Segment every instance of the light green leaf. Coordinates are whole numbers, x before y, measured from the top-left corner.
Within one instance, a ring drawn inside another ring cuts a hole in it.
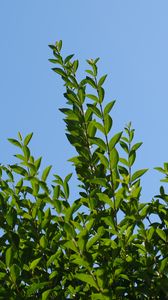
[[[95,184],[97,184],[104,187],[107,187],[107,183],[106,179],[102,178],[93,178],[95,179],[90,179],[89,182]]]
[[[33,133],[28,134],[25,138],[23,144],[24,142],[24,146],[27,146],[29,143],[33,135]]]
[[[122,135],[122,132],[120,132],[118,133],[112,137],[109,143],[109,147],[110,151],[112,150],[119,141]]]
[[[114,100],[110,102],[105,106],[104,111],[104,115],[108,114],[110,112],[114,105],[116,101]]]
[[[157,227],[156,232],[160,238],[166,242],[167,241],[167,237],[165,232],[159,228],[158,229]]]
[[[99,103],[102,103],[104,99],[105,93],[104,89],[101,87],[99,87],[98,90],[99,99]]]
[[[74,277],[84,282],[85,282],[91,286],[95,287],[98,291],[98,287],[96,281],[97,280],[94,280],[92,276],[87,274],[77,273]]]
[[[159,271],[162,272],[166,269],[165,268],[167,269],[168,265],[168,257],[167,257],[163,259],[162,260],[160,266]]]
[[[46,248],[48,244],[48,240],[47,240],[46,236],[43,235],[40,239],[40,245],[44,250]]]
[[[119,155],[116,149],[114,148],[113,148],[110,153],[110,164],[112,169],[116,169],[117,167],[117,166],[119,159]]]
[[[134,150],[135,151],[144,143],[140,142],[135,144],[134,144],[131,149],[131,151]]]
[[[14,251],[13,253],[13,249],[14,248],[10,247],[6,250],[5,258],[6,262],[6,266],[9,267],[11,264],[13,257]]]
[[[38,258],[32,261],[30,265],[30,270],[34,270],[41,260],[43,258],[41,257],[39,258]]]
[[[47,167],[46,167],[42,174],[41,180],[45,182],[47,178],[52,167],[51,165]]]
[[[112,200],[108,197],[109,196],[103,193],[97,193],[98,196],[100,201],[103,201],[106,205],[107,203],[110,207],[114,208],[114,204]]]
[[[42,300],[47,300],[49,296],[50,295],[52,290],[50,289],[48,290],[46,290],[46,291],[42,293]]]
[[[105,130],[102,124],[98,122],[94,121],[94,126],[104,134],[105,132]]]
[[[100,153],[97,153],[98,157],[99,157],[101,162],[105,167],[106,168],[108,169],[109,167],[109,162],[107,158],[107,157]]]
[[[99,79],[98,84],[99,87],[103,85],[106,79],[107,75],[107,74],[103,76]]]
[[[98,102],[100,100],[97,98],[98,97],[92,94],[87,94],[86,96],[90,99],[91,99],[96,102]]]
[[[132,182],[139,178],[140,177],[148,171],[148,169],[142,169],[138,171],[137,171],[132,175],[131,180]]]
[[[92,145],[96,144],[98,146],[103,150],[106,151],[106,144],[105,143],[102,139],[95,137],[91,138],[90,139]]]
[[[105,131],[107,135],[110,131],[112,127],[113,122],[112,124],[112,117],[111,119],[110,115],[107,114],[104,118],[104,121]]]
[[[22,148],[22,146],[19,141],[15,140],[17,139],[8,138],[8,141],[12,144],[20,148]]]

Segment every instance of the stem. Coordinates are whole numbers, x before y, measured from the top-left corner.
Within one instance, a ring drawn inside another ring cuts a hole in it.
[[[105,128],[105,122],[103,108],[101,103],[99,102],[101,114],[102,116],[102,120],[104,128],[104,134],[107,147],[107,152],[109,163],[110,179],[111,186],[112,190],[112,195],[114,206],[115,220],[116,226],[117,224],[117,214],[116,205],[116,201],[114,193],[114,187],[113,176],[113,172],[111,166],[110,150],[109,145],[108,135]],[[95,76],[95,83],[97,87],[97,79]],[[97,94],[99,95],[98,91],[98,87],[97,90]]]

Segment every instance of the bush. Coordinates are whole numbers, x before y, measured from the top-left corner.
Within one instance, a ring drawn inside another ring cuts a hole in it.
[[[0,225],[1,229],[0,246],[0,299],[95,299],[168,299],[167,287],[168,283],[168,240],[167,236],[168,228],[168,196],[161,185],[159,195],[155,196],[151,202],[144,203],[140,202],[141,190],[141,183],[140,178],[148,169],[133,171],[137,151],[142,143],[134,143],[134,130],[129,122],[124,131],[111,135],[113,120],[111,114],[115,101],[104,104],[105,92],[103,85],[106,79],[106,74],[98,79],[98,59],[86,60],[89,67],[86,71],[87,75],[81,82],[77,78],[78,60],[73,60],[73,55],[69,55],[64,59],[61,54],[62,42],[58,41],[55,45],[50,45],[54,58],[49,61],[56,65],[53,69],[63,80],[65,87],[65,97],[68,105],[60,110],[65,115],[66,135],[70,143],[76,149],[76,156],[69,159],[73,164],[79,183],[80,192],[78,198],[73,201],[69,199],[69,181],[72,174],[67,175],[64,179],[54,173],[51,185],[46,182],[52,166],[48,166],[40,175],[41,157],[37,159],[33,156],[29,148],[29,143],[32,137],[32,133],[23,138],[19,132],[18,139],[9,139],[10,143],[17,147],[21,152],[15,156],[20,162],[12,165],[0,165]],[[168,163],[165,163],[163,168],[155,168],[166,176],[163,181],[168,182]],[[157,223],[153,217],[153,213],[157,218]]]

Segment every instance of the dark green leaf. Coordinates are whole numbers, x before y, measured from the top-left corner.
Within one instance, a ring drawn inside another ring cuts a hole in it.
[[[53,71],[64,77],[68,76],[66,74],[62,69],[58,68],[52,68]]]
[[[65,64],[71,60],[71,59],[74,55],[75,54],[70,54],[72,55],[69,55],[65,58],[64,63]]]
[[[21,271],[20,267],[16,264],[13,264],[10,268],[10,274],[13,282],[16,282],[17,279],[20,275]]]

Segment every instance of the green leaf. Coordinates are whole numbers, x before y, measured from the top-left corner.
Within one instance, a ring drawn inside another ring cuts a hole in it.
[[[99,235],[96,235],[94,236],[88,240],[86,246],[86,250],[88,251],[92,246],[93,245],[100,239]]]
[[[13,282],[16,282],[17,278],[20,276],[21,270],[19,266],[15,264],[13,264],[10,268],[10,274]]]
[[[148,169],[142,169],[138,171],[137,171],[132,175],[131,180],[132,182],[139,178],[140,177],[148,171]]]
[[[67,200],[69,197],[69,187],[67,182],[65,181],[64,181],[63,185],[64,193]]]
[[[29,143],[33,135],[33,133],[28,134],[25,138],[24,141],[25,142],[23,142],[26,147]]]
[[[144,143],[140,142],[135,144],[134,144],[131,149],[132,152],[132,150],[135,151]]]
[[[110,112],[114,105],[116,101],[114,100],[110,102],[105,106],[104,111],[104,115],[108,114]]]
[[[64,181],[67,182],[69,182],[70,178],[71,180],[72,174],[71,172],[70,174],[69,174],[66,176]]]
[[[56,46],[58,50],[58,52],[60,52],[62,48],[62,40],[56,42]]]
[[[96,102],[98,102],[100,100],[97,98],[98,97],[92,94],[87,94],[87,96],[86,94],[87,98],[91,99]]]
[[[23,149],[24,157],[25,155],[25,159],[28,163],[30,156],[30,150],[29,149],[25,144],[22,149]]]
[[[74,55],[75,54],[70,54],[72,55],[69,55],[65,58],[64,63],[65,64],[71,60],[72,57],[73,59]]]
[[[68,76],[66,74],[62,69],[58,68],[52,68],[52,70],[63,77],[64,77]]]
[[[40,245],[44,250],[48,245],[48,241],[46,237],[46,236],[43,235],[40,239]]]
[[[91,70],[87,70],[89,69],[86,70],[84,71],[94,77],[94,72]]]
[[[52,167],[51,165],[47,167],[46,167],[42,174],[41,180],[45,182],[47,178]]]
[[[128,153],[129,153],[128,145],[123,141],[120,141],[120,145],[125,152]]]
[[[88,181],[94,184],[97,184],[101,186],[107,187],[107,183],[106,179],[102,178],[93,178],[95,179],[91,179]]]
[[[128,163],[129,161],[129,166],[132,166],[133,165],[136,158],[136,152],[134,150],[130,150],[132,151],[129,153]]]
[[[93,113],[99,117],[100,118],[102,118],[100,110],[94,105],[92,104],[87,104],[87,105]]]
[[[119,155],[116,149],[114,148],[113,148],[110,153],[110,165],[112,169],[116,169],[117,167],[117,166],[119,159]]]
[[[74,232],[75,234],[73,227],[67,222],[65,222],[64,225],[64,229],[69,237],[72,237],[70,238],[74,237]]]
[[[114,204],[112,200],[108,197],[109,196],[103,193],[97,193],[98,196],[100,201],[101,201],[107,204],[111,207],[114,208]]]
[[[100,153],[97,153],[98,157],[99,157],[101,162],[105,167],[106,168],[108,169],[109,167],[109,162],[107,158],[107,157]]]
[[[27,288],[27,292],[26,296],[28,297],[35,294],[38,290],[38,292],[41,290],[45,288],[43,287],[46,287],[50,284],[47,282],[42,282],[38,283],[34,283],[28,286]]]
[[[154,169],[164,174],[166,173],[164,169],[160,167],[155,167]]]
[[[101,87],[99,87],[98,90],[99,99],[99,103],[102,103],[104,99],[105,93],[104,89]]]
[[[8,138],[8,141],[12,144],[20,148],[22,148],[22,146],[19,141],[15,140],[17,139]]]
[[[122,132],[120,132],[118,133],[112,137],[109,143],[109,147],[110,151],[112,150],[119,141],[122,135]]]
[[[84,282],[85,282],[91,286],[96,288],[98,291],[98,287],[96,282],[91,275],[79,273],[77,273],[74,277]]]
[[[50,289],[48,290],[46,290],[46,291],[42,293],[42,300],[45,300],[50,299],[48,298],[51,293],[52,290]]]
[[[41,260],[43,258],[41,257],[39,258],[38,258],[32,261],[30,265],[30,270],[34,270]]]
[[[128,161],[124,158],[119,158],[119,161],[123,164],[127,166],[129,166],[129,165]]]
[[[94,126],[103,133],[105,132],[105,130],[102,124],[98,122],[94,121]]]
[[[60,186],[58,185],[56,186],[54,186],[53,197],[53,198],[57,200],[59,198],[60,194]]]
[[[167,240],[166,233],[164,231],[159,228],[158,229],[157,227],[156,232],[160,238],[166,242]]]
[[[88,139],[90,140],[92,145],[96,144],[98,147],[101,147],[99,148],[105,151],[106,151],[106,144],[105,143],[102,139],[95,137]]]
[[[111,119],[110,115],[106,115],[104,119],[104,123],[105,129],[106,134],[108,134],[110,131],[112,127],[112,117]]]
[[[4,273],[5,272],[0,272],[0,280],[5,280],[6,274],[7,276],[6,272]],[[2,299],[2,298],[1,297],[1,299]]]
[[[28,172],[22,167],[17,165],[10,165],[10,167],[14,172],[19,174],[23,176],[28,176]]]
[[[103,76],[99,79],[98,83],[98,87],[102,86],[104,84],[105,80],[106,80],[107,74]]]
[[[42,157],[38,158],[34,163],[35,166],[36,168],[37,171],[40,167],[42,159]]]
[[[5,257],[6,261],[6,266],[9,267],[10,266],[13,259],[13,253],[14,255],[13,248],[11,247],[9,247],[6,251]]]
[[[166,268],[167,270],[168,264],[168,257],[165,257],[167,258],[162,259],[159,270],[159,272],[163,272]]]
[[[95,90],[97,88],[95,83],[93,79],[87,76],[86,77],[86,83],[87,83],[93,87]]]

